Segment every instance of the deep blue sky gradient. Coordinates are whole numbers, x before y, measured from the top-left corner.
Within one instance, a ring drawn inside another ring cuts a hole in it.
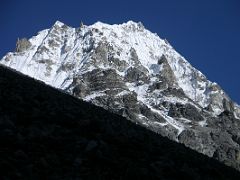
[[[240,0],[145,0],[120,0],[116,1],[112,0],[69,0],[65,1],[57,0],[1,0],[0,5],[0,57],[4,56],[7,52],[14,50],[17,37],[25,37],[29,38],[41,30],[51,27],[56,20],[59,20],[70,26],[76,27],[80,25],[81,20],[86,24],[91,24],[97,21],[100,21],[112,24],[125,22],[129,20],[141,21],[147,29],[157,33],[162,38],[166,38],[173,46],[180,53],[195,67],[205,74],[210,80],[218,83],[229,95],[232,99],[240,104],[240,83],[239,79],[240,75]]]

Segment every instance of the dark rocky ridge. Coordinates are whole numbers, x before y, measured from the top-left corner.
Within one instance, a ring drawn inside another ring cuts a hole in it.
[[[25,76],[0,66],[0,144],[0,157],[1,179],[101,179],[212,179],[239,179],[240,175],[237,171],[221,164],[215,160],[198,153],[133,123],[120,116],[111,113],[95,106],[77,99]]]

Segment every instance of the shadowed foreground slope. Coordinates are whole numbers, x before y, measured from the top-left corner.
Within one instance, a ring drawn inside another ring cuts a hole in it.
[[[139,126],[134,124],[122,117],[111,113],[100,108],[67,95],[34,80],[0,66],[0,159],[1,179],[125,179],[129,178],[140,179],[240,179],[240,174],[236,171],[219,163],[216,161],[193,151],[180,144],[173,142]]]

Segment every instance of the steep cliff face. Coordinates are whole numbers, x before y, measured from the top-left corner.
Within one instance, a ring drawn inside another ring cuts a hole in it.
[[[64,90],[70,94],[128,118],[128,119],[178,142],[183,143],[187,146],[236,168],[240,170],[240,133],[240,109],[217,84],[209,81],[204,75],[189,64],[180,54],[176,52],[170,44],[144,28],[143,24],[130,21],[119,25],[110,25],[98,22],[90,26],[83,25],[78,28],[72,28],[58,21],[51,28],[40,32],[29,40],[19,40],[17,44],[17,51],[4,56],[0,63],[12,68],[52,86]]]

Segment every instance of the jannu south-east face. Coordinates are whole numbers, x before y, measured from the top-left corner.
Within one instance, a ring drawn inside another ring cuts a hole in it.
[[[210,81],[201,72],[196,69],[165,40],[146,29],[142,23],[130,21],[126,23],[110,25],[102,22],[97,22],[91,25],[82,24],[75,28],[69,26],[57,20],[53,27],[41,31],[30,39],[18,39],[16,47],[16,51],[8,54],[1,59],[2,64],[68,93],[76,97],[92,103],[124,117],[144,127],[185,145],[199,152],[214,158],[239,170],[239,163],[238,159],[240,150],[238,140],[240,109],[238,105],[231,100],[218,84]]]

